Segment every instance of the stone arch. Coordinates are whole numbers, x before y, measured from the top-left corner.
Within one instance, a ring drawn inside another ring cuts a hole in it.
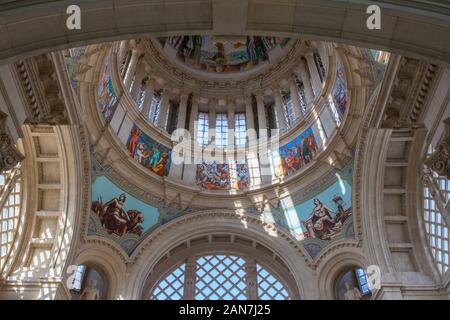
[[[137,37],[146,34],[189,34],[196,32],[221,35],[230,33],[230,26],[232,34],[281,34],[289,36],[301,35],[306,38],[323,39],[371,47],[429,59],[449,64],[450,48],[446,43],[435,39],[446,39],[450,33],[448,19],[448,5],[436,2],[413,1],[408,5],[403,2],[399,5],[384,1],[379,3],[383,14],[382,19],[383,28],[379,30],[366,29],[367,5],[358,1],[343,2],[330,0],[319,3],[292,1],[281,4],[273,2],[264,3],[252,0],[226,3],[207,0],[201,1],[185,1],[181,3],[141,3],[134,5],[116,3],[109,1],[98,3],[79,3],[83,17],[81,30],[70,31],[66,27],[66,8],[75,1],[47,1],[25,6],[17,1],[11,1],[0,7],[5,14],[5,41],[0,50],[0,62],[10,61],[12,56],[21,57],[43,53],[56,48],[73,47],[83,44]],[[236,22],[235,11],[243,10],[237,22],[231,26],[228,22],[232,16]],[[133,20],[126,22],[120,18],[133,16]],[[269,14],[275,10],[280,13],[274,16]],[[172,24],[181,19],[182,23]],[[428,37],[430,33],[436,37]],[[221,14],[215,14],[219,10]]]
[[[286,265],[287,269],[291,271],[293,280],[298,289],[298,296],[304,299],[311,298],[312,289],[315,285],[313,271],[303,256],[297,253],[303,252],[303,248],[286,234],[275,227],[256,222],[251,219],[247,219],[234,213],[227,215],[222,212],[215,212],[211,211],[206,213],[195,213],[173,220],[148,237],[136,250],[131,257],[133,261],[130,267],[129,290],[126,298],[139,299],[144,291],[144,284],[159,260],[175,247],[193,238],[205,237],[216,234],[224,234],[239,238],[250,239],[268,248]]]
[[[317,276],[319,280],[319,294],[322,299],[335,299],[335,290],[337,282],[344,273],[356,267],[365,269],[368,267],[368,263],[361,250],[356,248],[342,248],[335,251],[332,256],[329,256],[317,270]]]

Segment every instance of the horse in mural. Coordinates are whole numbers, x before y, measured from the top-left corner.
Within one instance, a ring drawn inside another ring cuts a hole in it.
[[[94,213],[97,214],[102,225],[109,234],[115,234],[119,236],[122,236],[129,233],[133,233],[140,236],[144,230],[140,224],[145,220],[143,214],[138,210],[131,210],[125,211],[124,207],[124,203],[126,200],[126,195],[122,194],[117,198],[112,199],[105,204],[100,200],[92,202],[91,208]]]

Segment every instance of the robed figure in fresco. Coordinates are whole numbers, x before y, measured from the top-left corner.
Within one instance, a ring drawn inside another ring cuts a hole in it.
[[[92,204],[92,210],[98,215],[103,227],[105,228],[107,232],[111,234],[113,233],[119,236],[122,236],[128,233],[135,233],[141,236],[142,232],[142,228],[140,225],[144,220],[143,214],[137,210],[133,210],[125,211],[125,202],[127,198],[125,194],[121,194],[118,198],[114,198],[104,204],[100,201],[97,201]]]
[[[307,232],[310,237],[314,237],[323,240],[331,240],[332,236],[340,232],[341,228],[341,223],[337,223],[331,215],[332,210],[323,204],[318,198],[313,200],[315,206],[310,216],[303,222],[308,230]]]

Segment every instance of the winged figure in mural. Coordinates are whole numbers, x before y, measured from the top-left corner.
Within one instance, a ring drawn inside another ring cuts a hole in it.
[[[121,194],[118,198],[114,198],[104,204],[101,200],[92,203],[92,211],[98,215],[102,225],[109,234],[115,234],[119,236],[122,236],[129,233],[134,233],[138,235],[142,234],[143,229],[140,224],[144,221],[144,217],[141,211],[133,210],[125,211],[124,204],[127,198],[125,194]]]

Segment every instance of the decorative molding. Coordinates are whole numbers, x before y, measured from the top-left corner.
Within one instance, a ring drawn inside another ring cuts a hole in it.
[[[6,128],[6,120],[8,115],[0,111],[0,172],[1,172],[13,169],[16,165],[24,159],[24,157],[15,146],[15,145],[9,134],[7,133]]]
[[[438,174],[444,176],[448,179],[450,179],[450,117],[443,121],[445,127],[445,131],[442,138],[440,142],[437,146],[435,151],[426,159],[425,164]]]
[[[27,118],[26,122],[32,124],[46,124],[50,125],[67,124],[69,123],[67,112],[62,91],[61,90],[55,66],[51,54],[46,54],[37,56],[24,60],[20,60],[14,64],[19,81],[19,86],[21,87],[26,99],[26,105],[28,108]]]

